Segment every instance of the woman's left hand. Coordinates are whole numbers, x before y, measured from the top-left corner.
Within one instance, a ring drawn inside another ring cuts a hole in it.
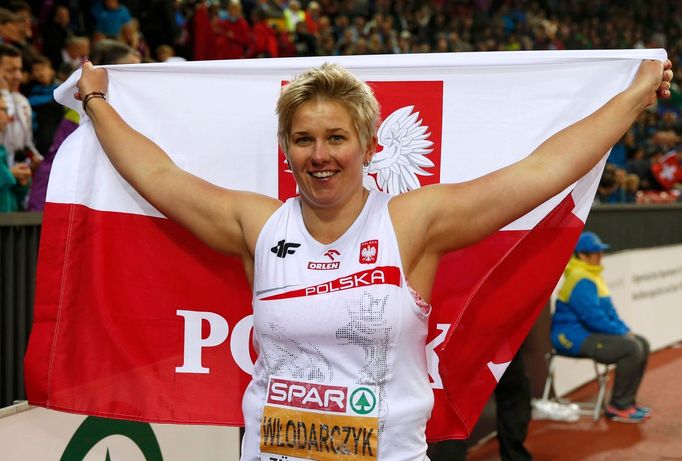
[[[81,76],[77,83],[78,92],[74,96],[76,99],[80,100],[90,93],[97,92],[107,93],[108,85],[108,78],[107,71],[102,68],[94,68],[93,64],[88,60],[85,60],[81,67]]]
[[[640,98],[643,104],[642,110],[654,104],[658,98],[666,99],[670,97],[670,92],[671,82],[673,77],[672,64],[670,60],[663,62],[652,60],[647,60],[642,62],[632,84],[629,89]]]

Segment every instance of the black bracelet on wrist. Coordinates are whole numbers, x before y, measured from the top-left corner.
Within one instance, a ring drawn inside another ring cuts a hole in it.
[[[92,99],[96,98],[100,98],[106,100],[105,93],[100,91],[94,91],[89,93],[83,97],[82,105],[84,112],[88,113],[87,112],[87,103]]]

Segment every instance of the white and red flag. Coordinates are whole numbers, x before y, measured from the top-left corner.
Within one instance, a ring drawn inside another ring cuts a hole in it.
[[[664,155],[656,162],[651,165],[651,171],[658,182],[665,190],[669,191],[674,188],[677,183],[682,183],[682,166],[680,160],[680,155],[676,150],[672,150]]]
[[[255,352],[250,348],[251,294],[238,259],[217,254],[154,209],[117,175],[99,146],[92,126],[87,120],[63,144],[52,169],[41,239],[34,324],[26,360],[26,379],[30,402],[53,409],[144,421],[241,425],[241,395],[249,379]],[[372,85],[382,108],[378,153],[368,171],[365,186],[395,193],[438,182],[453,183],[472,179],[519,160],[554,133],[594,111],[629,84],[641,59],[666,59],[664,50],[620,50],[616,51],[510,52],[255,60],[117,66],[109,68],[109,101],[133,127],[157,143],[183,168],[221,186],[285,198],[296,191],[277,146],[275,104],[282,85],[307,68],[336,60]],[[601,164],[583,179],[482,242],[444,256],[435,283],[426,352],[436,403],[428,429],[429,440],[467,437],[496,383],[545,304],[560,275],[586,219],[601,172]],[[59,101],[76,108],[73,98],[75,75],[58,90]],[[357,256],[369,266],[381,249],[370,241]]]

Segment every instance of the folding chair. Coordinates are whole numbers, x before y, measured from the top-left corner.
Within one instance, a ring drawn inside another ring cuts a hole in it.
[[[588,357],[579,357],[564,355],[559,353],[554,348],[545,355],[547,364],[548,374],[546,379],[542,398],[546,400],[550,399],[559,403],[573,403],[578,405],[583,415],[592,415],[594,420],[598,420],[602,411],[606,405],[606,395],[608,376],[611,366],[599,363]],[[597,397],[594,402],[574,402],[557,396],[554,386],[555,372],[555,358],[557,356],[574,360],[588,360],[592,362],[594,367],[595,375],[599,388]]]

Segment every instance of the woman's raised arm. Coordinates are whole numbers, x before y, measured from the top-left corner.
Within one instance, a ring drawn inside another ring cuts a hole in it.
[[[85,108],[94,126],[97,137],[103,149],[118,172],[140,194],[163,214],[187,228],[207,244],[221,251],[246,257],[252,256],[258,234],[266,220],[280,205],[280,201],[258,194],[224,189],[207,182],[177,167],[164,151],[150,140],[130,127],[103,98],[88,95],[99,92],[106,93],[108,79],[106,69],[94,68],[90,62],[85,62],[82,67],[82,75],[79,81],[77,98],[86,101]]]
[[[477,179],[463,183],[431,186],[406,193],[392,201],[392,216],[410,216],[409,222],[398,221],[396,226],[404,255],[404,262],[409,264],[422,258],[424,254],[440,254],[478,241],[517,219],[560,192],[586,174],[624,134],[642,111],[655,102],[657,97],[670,97],[671,62],[644,61],[630,86],[591,115],[553,135],[523,160]]]

